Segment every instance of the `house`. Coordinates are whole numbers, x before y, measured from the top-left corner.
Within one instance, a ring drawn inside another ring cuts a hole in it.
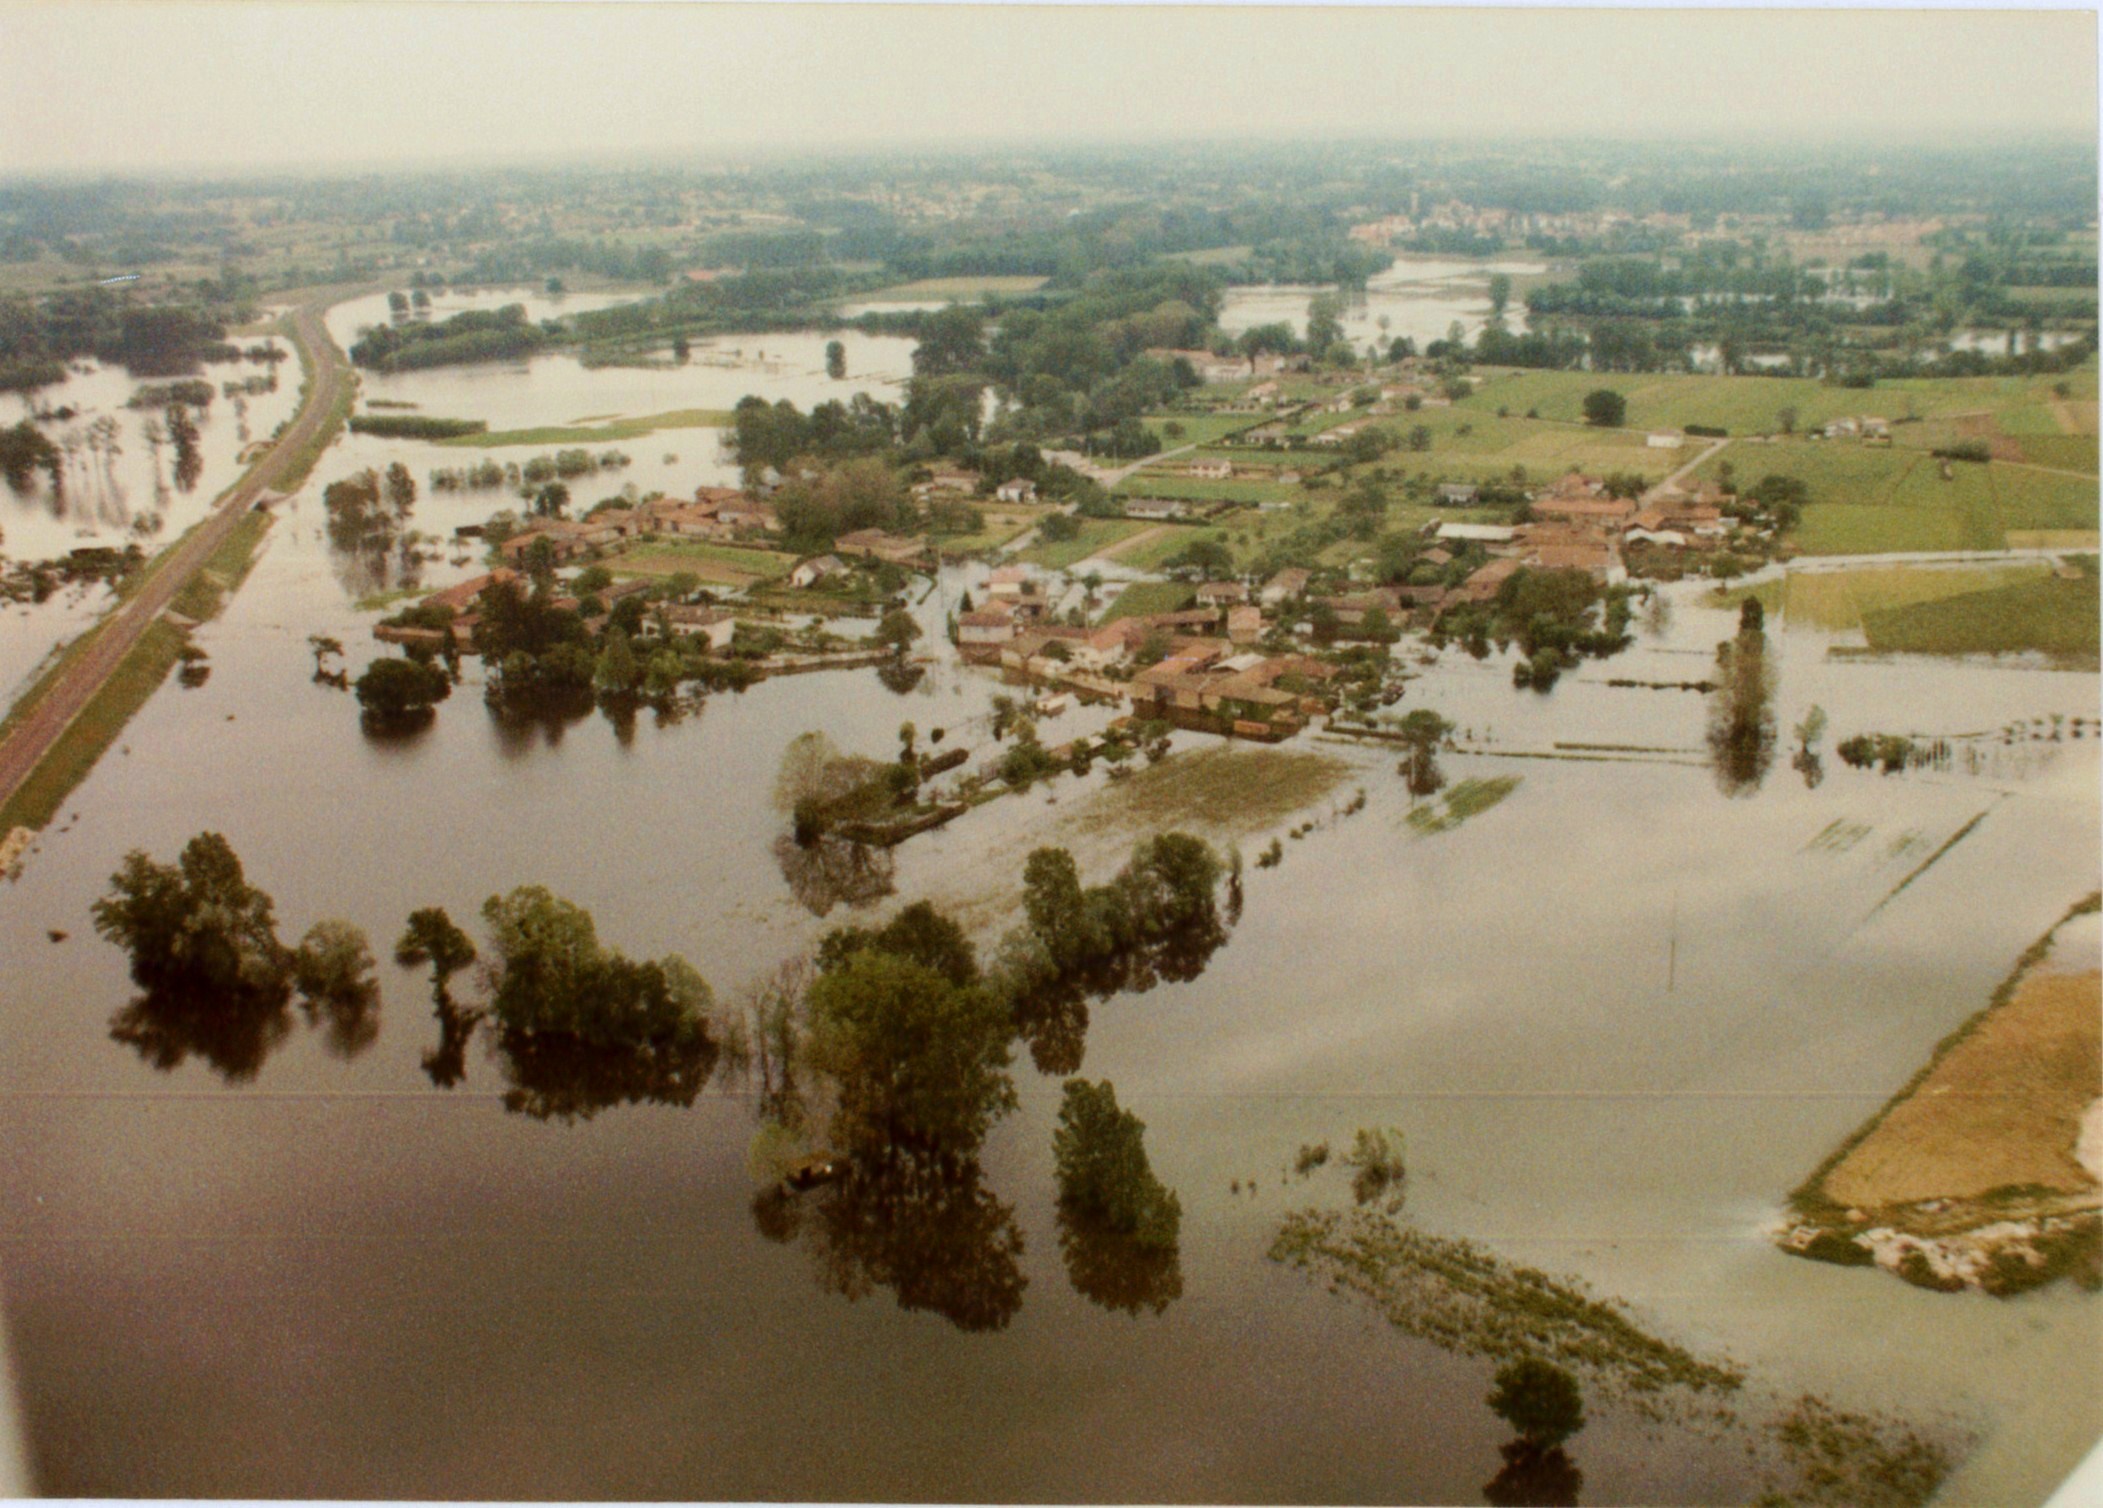
[[[1558,540],[1530,544],[1518,561],[1528,566],[1545,570],[1581,570],[1608,584],[1615,584],[1627,578],[1618,554],[1610,543],[1598,540]]]
[[[1244,395],[1246,401],[1266,406],[1276,401],[1279,396],[1279,386],[1275,380],[1267,380],[1250,387]]]
[[[1442,483],[1438,489],[1438,501],[1441,505],[1454,506],[1473,506],[1479,501],[1480,488],[1477,484],[1454,483]]]
[[[1511,543],[1516,537],[1516,530],[1509,526],[1442,522],[1437,525],[1435,537],[1442,541],[1455,541],[1463,543],[1479,543],[1492,546]]]
[[[1521,560],[1509,557],[1492,561],[1472,573],[1461,586],[1448,594],[1448,603],[1461,602],[1479,603],[1491,601],[1496,597],[1506,581],[1524,567]]]
[[[1228,607],[1226,619],[1226,630],[1229,641],[1237,645],[1253,644],[1262,636],[1264,621],[1261,609],[1253,604],[1242,603]]]
[[[729,647],[734,637],[736,624],[731,614],[720,609],[700,605],[672,604],[660,609],[665,620],[679,637],[700,637],[705,639],[711,650],[720,651]],[[643,628],[646,633],[654,632],[654,618],[645,618]]]
[[[494,585],[520,582],[519,573],[509,569],[499,568],[452,587],[435,592],[423,599],[422,606],[444,608],[457,614],[476,602],[484,590]]]
[[[812,587],[821,581],[846,571],[846,565],[836,555],[828,554],[808,559],[800,563],[788,574],[788,584],[791,588],[802,589]]]
[[[1016,636],[1022,626],[1015,613],[1003,604],[962,614],[958,620],[958,647],[965,658],[978,660],[997,659],[1000,649]]]
[[[734,531],[744,530],[772,532],[779,528],[778,515],[771,504],[761,501],[751,501],[741,497],[734,503],[724,503],[718,507],[715,516],[723,525]]]
[[[1024,567],[1002,567],[994,570],[988,578],[986,590],[989,597],[1007,600],[1011,603],[1026,596],[1036,595],[1041,590],[1041,584],[1029,569]]]
[[[1685,435],[1678,431],[1651,431],[1646,436],[1646,447],[1656,449],[1676,449],[1685,443]]]
[[[1232,477],[1234,468],[1231,462],[1224,460],[1202,460],[1191,463],[1187,473],[1194,478],[1213,480],[1224,480]]]
[[[498,548],[498,554],[513,567],[520,565],[539,541],[546,541],[556,564],[566,563],[584,554],[589,547],[576,526],[566,521],[552,520],[506,539]]]
[[[1238,581],[1208,581],[1199,585],[1196,591],[1196,599],[1200,605],[1219,606],[1246,603],[1250,595],[1246,585]]]
[[[1341,446],[1356,435],[1366,427],[1365,421],[1356,421],[1338,425],[1313,436],[1309,443],[1316,446],[1329,447]]]
[[[1602,529],[1619,529],[1635,516],[1639,507],[1634,500],[1603,497],[1550,496],[1535,499],[1531,505],[1532,512],[1538,519]]]
[[[1003,483],[996,489],[995,496],[999,502],[1025,504],[1036,501],[1036,484],[1026,479],[1016,478]]]
[[[1304,699],[1273,684],[1296,667],[1298,658],[1267,659],[1257,654],[1220,655],[1206,651],[1174,655],[1134,677],[1131,687],[1135,713],[1161,717],[1183,727],[1274,741],[1291,736],[1306,725]]]
[[[1135,498],[1126,500],[1124,510],[1125,516],[1132,519],[1159,521],[1171,520],[1183,516],[1186,506],[1182,501],[1162,498]]]

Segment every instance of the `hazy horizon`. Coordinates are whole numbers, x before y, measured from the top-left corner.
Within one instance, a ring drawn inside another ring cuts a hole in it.
[[[0,0],[0,41],[28,64],[0,110],[0,176],[217,175],[579,165],[735,158],[1434,140],[1835,145],[1894,148],[2096,138],[2096,14],[2086,11],[1557,10],[1243,7],[512,4],[61,3]]]

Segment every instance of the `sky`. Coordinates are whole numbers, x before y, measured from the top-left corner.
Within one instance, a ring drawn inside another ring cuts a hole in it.
[[[1533,137],[1952,140],[2097,132],[2097,31],[2094,11],[1432,9],[1377,5],[1334,7],[531,3],[340,3],[336,0],[0,0],[0,54],[9,60],[0,105],[0,174],[350,166],[945,144],[1233,139]]]

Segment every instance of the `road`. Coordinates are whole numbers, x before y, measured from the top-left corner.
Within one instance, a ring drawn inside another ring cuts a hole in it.
[[[293,335],[312,360],[315,377],[303,407],[277,441],[216,503],[206,519],[172,546],[137,593],[92,631],[94,638],[49,687],[34,709],[0,743],[0,804],[11,798],[47,755],[131,649],[203,563],[218,549],[256,499],[286,471],[294,454],[319,432],[351,377],[350,367],[329,338],[324,321],[325,310],[342,295],[334,292],[323,299],[298,306],[293,313]]]
[[[1717,440],[1695,458],[1670,474],[1644,494],[1644,501],[1650,501],[1659,492],[1666,488],[1676,486],[1696,469],[1727,447],[1730,441],[1727,437]]]

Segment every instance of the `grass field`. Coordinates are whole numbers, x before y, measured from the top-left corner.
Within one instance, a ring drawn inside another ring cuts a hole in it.
[[[1229,435],[1236,434],[1263,421],[1261,416],[1238,414],[1172,413],[1143,416],[1143,422],[1149,430],[1161,438],[1165,449],[1188,444],[1210,445]],[[1180,427],[1181,434],[1168,433],[1171,425]],[[1178,458],[1187,465],[1187,458]]]
[[[1194,587],[1174,582],[1138,582],[1127,586],[1100,618],[1099,623],[1108,623],[1123,618],[1179,611],[1190,606],[1195,599]]]
[[[1195,828],[1217,836],[1245,837],[1261,831],[1333,792],[1350,773],[1350,765],[1327,755],[1259,749],[1236,749],[1217,744],[1198,750],[1178,753],[1098,792],[1076,815],[1073,823],[1081,832],[1130,831],[1146,833]]]
[[[605,562],[616,575],[667,576],[687,571],[711,583],[740,586],[780,579],[794,567],[797,557],[788,554],[693,541],[660,540],[655,543],[634,548]]]
[[[2095,666],[2099,657],[2099,597],[2097,576],[2090,574],[2074,579],[2048,577],[1863,614],[1863,630],[1871,648],[1885,652],[1951,655],[2041,652],[2065,663]]]
[[[1874,1129],[1825,1175],[1822,1192],[1837,1204],[1870,1210],[1940,1198],[1967,1199],[2015,1187],[2074,1194],[2096,1186],[2072,1154],[2083,1114],[2099,1094],[2099,1019],[2103,1019],[2103,975],[2034,973],[1935,1064],[1923,1080],[1886,1110]]]
[[[1042,537],[1019,556],[1023,560],[1049,569],[1062,570],[1111,545],[1145,531],[1152,526],[1142,521],[1120,519],[1082,519],[1079,536],[1071,540],[1047,543]]]
[[[1041,276],[1013,276],[987,275],[922,279],[858,296],[854,302],[881,302],[943,298],[974,301],[992,295],[1010,295],[1036,292],[1049,280]]]
[[[1867,614],[2039,580],[2049,573],[2045,563],[2041,561],[1974,567],[1908,566],[1870,567],[1840,571],[1792,571],[1784,581],[1761,584],[1774,590],[1761,599],[1770,611],[1779,611],[1786,626],[1838,630],[1860,628]]]
[[[2005,548],[2010,531],[2076,531],[2096,528],[2098,513],[2096,484],[2084,478],[2000,463],[1956,463],[1945,480],[1938,460],[1911,446],[1873,447],[1853,443],[1799,440],[1733,445],[1697,470],[1699,479],[1715,479],[1729,463],[1740,486],[1750,486],[1769,473],[1801,478],[1812,496],[1794,540],[1806,554],[1841,554]]]
[[[708,409],[682,409],[637,417],[618,419],[599,425],[547,426],[458,436],[433,443],[447,446],[485,448],[534,445],[593,445],[630,440],[661,430],[695,428],[726,428],[735,418],[729,411]]]
[[[979,504],[984,526],[973,534],[942,537],[934,542],[944,557],[965,556],[1006,544],[1044,516],[1044,509]]]
[[[2093,363],[2070,373],[2031,377],[1886,380],[1867,390],[1827,385],[1818,379],[1703,375],[1609,374],[1481,369],[1475,393],[1456,407],[1493,412],[1502,405],[1519,415],[1536,408],[1543,418],[1580,422],[1583,397],[1597,387],[1619,391],[1627,401],[1626,426],[1638,430],[1695,424],[1722,426],[1733,436],[1779,431],[1782,409],[1794,409],[1797,428],[1806,429],[1840,417],[1874,415],[1897,421],[1911,413],[1925,419],[1981,410],[1997,413],[2055,400],[2054,383],[2066,382],[2071,400],[2095,408],[2097,373]]]

